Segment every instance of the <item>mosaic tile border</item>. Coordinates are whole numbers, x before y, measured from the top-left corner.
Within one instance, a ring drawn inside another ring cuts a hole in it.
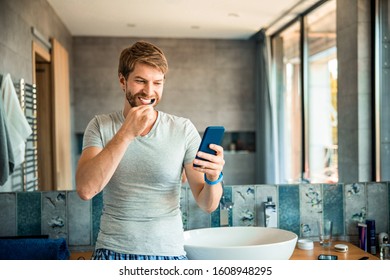
[[[300,236],[304,235],[314,239],[317,235],[316,220],[321,219],[332,219],[334,223],[334,234],[337,238],[353,242],[357,240],[357,223],[370,219],[376,220],[376,232],[389,232],[390,220],[390,182],[370,182],[368,183],[338,184],[263,185],[236,185],[224,186],[224,193],[225,199],[234,203],[233,209],[229,212],[229,224],[233,226],[264,226],[264,203],[270,195],[277,206],[278,216],[278,227],[295,233]],[[52,238],[65,237],[68,241],[70,246],[94,246],[99,229],[103,200],[102,194],[99,194],[89,201],[84,201],[79,198],[75,191],[55,191],[53,192],[32,192],[0,193],[0,204],[3,208],[0,212],[0,236],[48,235]],[[220,208],[208,215],[197,206],[187,185],[183,185],[180,199],[184,230],[208,227],[220,227]]]

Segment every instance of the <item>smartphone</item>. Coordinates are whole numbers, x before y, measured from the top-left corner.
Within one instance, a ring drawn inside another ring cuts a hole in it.
[[[198,150],[207,153],[215,155],[216,153],[215,151],[209,148],[209,145],[212,144],[221,145],[222,143],[223,138],[225,129],[223,126],[210,126],[208,127],[207,127],[203,135],[200,146]],[[194,164],[194,167],[199,167],[199,165]],[[202,159],[197,156],[196,157],[198,159]]]
[[[321,254],[318,256],[318,260],[337,260],[338,258],[338,257],[334,255],[329,255]]]

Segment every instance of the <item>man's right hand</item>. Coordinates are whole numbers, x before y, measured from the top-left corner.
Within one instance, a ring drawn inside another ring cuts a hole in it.
[[[156,112],[152,106],[148,105],[143,105],[135,107],[130,109],[121,128],[125,134],[122,136],[126,137],[127,136],[130,141],[134,138],[141,135],[142,136],[146,135],[151,129],[156,118]]]

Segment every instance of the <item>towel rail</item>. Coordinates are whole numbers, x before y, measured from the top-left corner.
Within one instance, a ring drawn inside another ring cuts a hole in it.
[[[20,101],[21,107],[32,130],[32,134],[27,138],[25,153],[25,161],[15,169],[12,175],[12,184],[14,189],[21,189],[24,191],[33,191],[38,190],[38,169],[37,136],[37,110],[36,101],[37,103],[36,85],[27,83],[22,79],[14,86]]]

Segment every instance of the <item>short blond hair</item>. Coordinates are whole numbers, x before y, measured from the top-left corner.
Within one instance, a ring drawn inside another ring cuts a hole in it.
[[[120,56],[118,70],[118,75],[123,75],[127,79],[129,74],[134,70],[136,63],[143,63],[159,69],[165,75],[168,71],[168,65],[167,60],[164,54],[161,49],[154,45],[150,43],[143,41],[138,41],[131,46],[126,48],[122,51]]]

